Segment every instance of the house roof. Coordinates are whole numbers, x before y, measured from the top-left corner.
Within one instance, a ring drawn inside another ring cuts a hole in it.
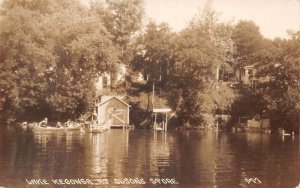
[[[154,111],[152,112],[157,113],[164,113],[171,112],[171,109],[169,108],[157,108],[152,110]]]
[[[243,66],[245,69],[250,69],[248,68],[252,69],[250,68],[256,68],[257,69],[264,66],[265,65],[258,62],[255,63]]]
[[[102,96],[101,98],[101,102],[95,105],[98,106],[99,106],[105,103],[114,98],[118,100],[124,104],[130,107],[131,107],[129,104],[122,100],[124,97],[120,96]]]
[[[252,69],[256,66],[254,65],[248,65],[243,67],[245,69]]]
[[[122,96],[107,96],[103,95],[105,96],[101,96],[101,102],[99,103],[101,103],[110,99],[114,97],[116,97],[118,99],[123,100],[124,97]]]

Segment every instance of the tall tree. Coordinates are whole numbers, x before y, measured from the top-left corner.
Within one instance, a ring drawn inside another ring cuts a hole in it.
[[[214,85],[214,69],[220,61],[218,57],[218,50],[211,41],[202,36],[197,29],[193,28],[189,28],[184,31],[180,34],[175,42],[177,46],[175,56],[176,61],[175,68],[175,72],[177,86],[181,91],[182,102],[179,105],[179,113],[183,121],[188,124],[190,123],[194,124],[200,121],[202,113],[208,113],[212,111],[212,106],[210,105],[206,106],[202,104],[205,102],[204,97],[207,96],[204,92],[208,90],[208,85]]]
[[[134,55],[130,65],[135,72],[142,73],[147,76],[148,102],[148,110],[152,110],[150,99],[150,91],[155,88],[163,89],[167,86],[171,68],[174,63],[171,55],[170,50],[172,38],[172,33],[169,28],[167,24],[162,24],[158,25],[151,21],[147,26],[144,33],[140,36],[139,36],[134,45],[136,47],[134,51]]]
[[[237,64],[242,66],[243,65],[253,64],[252,55],[261,50],[263,46],[263,41],[264,39],[259,30],[259,27],[252,21],[241,21],[235,26],[234,31],[232,37],[235,45],[237,47],[235,56]]]
[[[53,62],[54,58],[48,51],[49,46],[44,43],[46,47],[42,47],[43,40],[36,41],[35,39],[41,39],[41,15],[35,12],[22,7],[20,5],[16,4],[8,10],[4,9],[3,12],[1,22],[0,44],[1,48],[1,57],[0,72],[1,80],[2,96],[5,96],[5,109],[8,116],[14,117],[25,112],[25,108],[28,108],[37,106],[42,97],[42,93],[45,91],[46,85],[46,81],[42,74],[45,72],[48,66]],[[42,64],[33,63],[38,61],[43,61],[45,62]]]
[[[261,103],[262,108],[265,113],[269,114],[274,127],[280,127],[291,130],[299,130],[300,115],[300,81],[299,83],[300,75],[300,31],[292,33],[291,34],[290,38],[286,40],[275,39],[273,42],[273,48],[269,48],[269,53],[272,58],[267,58],[268,61],[262,61],[264,68],[259,73],[261,76],[268,77],[270,81],[261,84],[256,93]],[[265,56],[262,55],[260,59],[265,60]]]
[[[99,17],[104,23],[104,25],[108,31],[112,36],[113,41],[120,50],[121,52],[119,55],[119,63],[123,63],[128,66],[133,57],[133,52],[134,46],[132,45],[137,32],[141,29],[144,11],[143,6],[143,0],[106,0],[105,2],[98,0],[94,0],[91,4],[91,8],[92,12],[96,13]],[[116,85],[115,79],[116,75],[112,75],[112,86],[115,87]],[[129,68],[128,72],[132,72]]]
[[[180,91],[180,94],[178,106],[178,113],[185,124],[200,125],[202,123],[207,124],[212,122],[206,118],[208,114],[212,116],[216,111],[220,105],[220,98],[218,94],[218,86],[216,78],[217,68],[224,63],[232,61],[232,54],[234,50],[234,46],[231,37],[232,31],[232,27],[230,23],[223,23],[219,22],[217,13],[212,9],[209,1],[199,16],[195,17],[187,29],[186,29],[179,34],[174,43],[175,47],[174,58],[176,62],[175,65],[175,73],[176,79],[175,83]],[[232,92],[228,92],[229,98],[230,98]]]
[[[138,71],[142,72],[148,76],[148,81],[151,83],[155,81],[162,80],[166,81],[166,79],[168,68],[170,68],[172,63],[171,51],[170,48],[171,48],[172,36],[173,34],[167,24],[162,24],[158,25],[151,21],[147,26],[145,33],[139,37],[136,43],[135,55],[132,64],[133,68]]]
[[[143,10],[143,0],[107,0],[107,9],[105,17],[105,24],[108,30],[112,33],[114,42],[120,46],[122,54],[126,51],[132,37],[142,26]]]

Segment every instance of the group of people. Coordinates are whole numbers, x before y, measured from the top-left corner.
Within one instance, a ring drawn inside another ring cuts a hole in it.
[[[59,121],[57,122],[56,127],[60,128],[63,127],[70,127],[72,123],[70,119],[68,119],[68,121],[64,123],[63,123]]]
[[[61,127],[70,127],[72,123],[73,122],[69,119],[67,122],[63,123],[59,121],[57,122],[56,127],[60,128]],[[38,123],[38,126],[43,127],[47,127],[48,122],[48,118],[46,116],[43,120]]]

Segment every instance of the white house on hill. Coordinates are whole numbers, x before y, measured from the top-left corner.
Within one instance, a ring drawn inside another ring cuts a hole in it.
[[[256,88],[257,85],[261,83],[267,82],[270,80],[269,76],[258,76],[257,73],[259,70],[263,69],[263,66],[258,64],[254,64],[250,65],[244,66],[236,71],[236,74],[240,82],[245,86],[251,87],[252,88]]]
[[[108,73],[105,73],[103,74],[97,78],[95,85],[96,87],[96,93],[98,94],[102,93],[103,90],[110,89],[112,85],[112,75]],[[115,80],[116,83],[120,82],[124,82],[127,71],[126,65],[122,63],[120,63],[118,67],[118,70],[116,75]]]

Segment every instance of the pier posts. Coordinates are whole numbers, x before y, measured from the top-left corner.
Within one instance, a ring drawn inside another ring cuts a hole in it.
[[[167,124],[168,120],[167,115],[167,111],[166,113],[166,117],[165,126],[165,130],[163,131],[167,131]]]

